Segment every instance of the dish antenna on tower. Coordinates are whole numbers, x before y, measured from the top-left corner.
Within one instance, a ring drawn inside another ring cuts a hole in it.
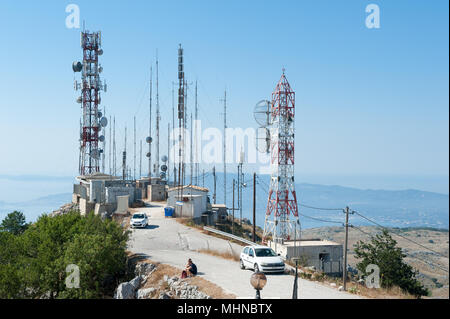
[[[265,100],[261,100],[255,105],[254,110],[254,118],[256,122],[261,126],[259,127],[267,127],[271,125],[271,105],[270,101]]]
[[[271,124],[271,102],[267,100],[261,100],[255,105],[254,110],[254,118],[259,126],[256,132],[255,141],[255,145],[257,150],[262,153],[268,153],[270,148],[270,138],[271,140],[270,132],[268,128]]]

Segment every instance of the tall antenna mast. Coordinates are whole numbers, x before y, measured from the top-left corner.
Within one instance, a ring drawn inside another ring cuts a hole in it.
[[[110,125],[109,130],[109,154],[108,158],[109,162],[109,174],[112,175],[112,160],[111,156],[112,152],[112,125]],[[112,118],[110,114],[110,120],[108,121],[112,122]]]
[[[174,87],[175,83],[172,80],[172,130],[176,129],[175,128],[175,107],[174,98],[175,100]],[[173,168],[174,178],[173,176],[174,181],[174,185],[175,187],[177,183],[176,182],[177,177],[176,174],[176,162],[175,157],[176,159],[175,149],[173,149]],[[175,144],[175,136],[173,139],[173,147]],[[169,168],[170,170],[170,167]]]
[[[136,177],[136,118],[134,115],[134,167],[133,178],[135,181]]]
[[[116,128],[115,121],[115,117],[114,115],[113,122],[113,175],[116,176],[117,172],[116,168],[116,164],[117,156],[116,158],[117,153],[116,146],[115,132]]]
[[[226,106],[226,91],[225,89],[224,96],[224,100],[223,98],[224,106],[224,125],[223,144],[223,151],[224,177],[224,203],[227,208],[226,199],[227,190],[226,187],[226,166],[227,168],[226,161],[226,132],[227,126],[226,117],[227,113]]]
[[[190,185],[193,185],[193,171],[194,167],[193,162],[193,125],[193,120],[192,111],[190,115],[191,120],[190,131]]]
[[[140,149],[139,164],[139,178],[143,177],[142,176],[142,138],[140,141]]]
[[[159,100],[159,70],[158,55],[158,51],[156,51],[156,155],[155,172],[156,176],[159,176],[160,168],[159,162],[160,160],[159,156],[160,156],[159,152],[160,140],[160,129],[159,125],[160,121]]]
[[[184,107],[185,97],[184,99],[185,89],[184,87],[185,83],[184,77],[183,60],[183,50],[180,43],[179,45],[178,54],[178,78],[179,82],[178,95],[178,109],[179,131],[179,145],[178,156],[179,160],[178,175],[178,185],[181,185],[181,173],[182,167],[183,147],[184,147],[183,143],[182,134],[184,114]]]
[[[197,82],[196,80],[195,87],[195,129],[194,127],[195,132],[195,136],[194,140],[195,146],[195,176],[196,176],[195,180],[195,184],[198,185],[199,184],[198,180],[199,174],[199,166],[198,147],[198,107],[197,88]]]
[[[272,126],[271,131],[270,149],[271,153],[271,171],[272,171],[263,237],[263,242],[265,242],[268,235],[271,234],[272,241],[276,243],[295,238],[300,238],[300,226],[298,216],[298,209],[294,181],[294,137],[295,93],[291,88],[287,80],[283,68],[283,73],[272,95],[272,100],[270,104],[270,121]],[[293,220],[290,219],[292,214]]]
[[[106,128],[104,127],[102,127],[102,131],[103,135],[99,136],[99,141],[103,142],[102,143],[102,149],[100,150],[101,154],[102,162],[102,168],[101,172],[104,173],[105,173],[105,156],[106,142],[105,138],[106,134]],[[105,117],[106,120],[106,108],[104,105],[104,112],[103,116]],[[100,115],[101,113],[97,114]]]
[[[126,153],[127,135],[127,129],[125,125],[125,135],[124,148],[122,162],[122,176],[123,180],[126,180],[127,171],[126,162]]]
[[[170,176],[170,157],[171,159],[170,150],[170,122],[168,122],[168,127],[167,144],[167,179],[167,183],[169,186]]]
[[[152,174],[151,173],[152,169],[151,168],[152,164],[151,163],[151,153],[152,133],[151,127],[152,123],[152,67],[151,65],[150,72],[150,89],[149,108],[149,133],[147,138],[146,139],[147,144],[148,142],[149,147],[148,151],[147,156],[149,160],[148,167],[148,171],[149,183]]]
[[[99,162],[103,151],[99,149],[99,132],[102,127],[106,127],[108,122],[106,117],[99,117],[99,106],[101,102],[100,90],[106,91],[106,83],[101,81],[99,74],[103,71],[99,63],[99,58],[103,53],[101,46],[101,32],[93,32],[85,31],[83,27],[81,34],[81,46],[83,50],[83,62],[73,62],[72,68],[74,72],[81,72],[81,83],[74,81],[74,86],[75,90],[81,90],[81,95],[76,101],[82,105],[83,114],[82,119],[82,128],[80,144],[80,160],[79,171],[80,175],[89,175],[100,171]]]

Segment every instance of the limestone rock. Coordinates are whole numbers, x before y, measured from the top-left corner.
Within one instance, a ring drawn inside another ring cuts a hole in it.
[[[134,299],[135,297],[135,287],[128,282],[124,282],[126,283],[121,283],[117,288],[116,292],[114,296],[114,299]]]
[[[146,288],[144,289],[139,289],[136,293],[136,298],[139,299],[149,299],[150,295],[157,289],[153,288]]]

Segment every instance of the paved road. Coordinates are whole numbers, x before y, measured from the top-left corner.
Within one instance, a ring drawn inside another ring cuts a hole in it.
[[[163,205],[152,202],[151,207],[130,210],[144,212],[148,215],[150,225],[145,229],[133,229],[129,244],[129,250],[133,252],[148,255],[150,259],[183,269],[186,264],[188,258],[192,258],[198,269],[200,276],[222,287],[226,292],[234,294],[239,298],[254,298],[255,292],[250,283],[251,270],[240,270],[238,262],[196,252],[200,249],[210,249],[220,251],[232,251],[238,254],[243,247],[215,237],[205,235],[196,229],[185,226],[170,218],[164,218]],[[335,289],[320,283],[299,279],[299,298],[308,299],[337,299],[357,298],[359,297],[345,292],[340,292]],[[291,298],[294,277],[286,274],[267,274],[267,283],[261,294],[263,298]]]

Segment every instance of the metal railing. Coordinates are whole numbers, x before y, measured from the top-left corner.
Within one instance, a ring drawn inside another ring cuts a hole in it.
[[[210,232],[215,233],[219,235],[225,236],[235,240],[240,241],[249,245],[255,245],[257,244],[249,240],[245,239],[241,237],[236,236],[229,233],[225,232],[212,228],[204,226],[203,229]]]

